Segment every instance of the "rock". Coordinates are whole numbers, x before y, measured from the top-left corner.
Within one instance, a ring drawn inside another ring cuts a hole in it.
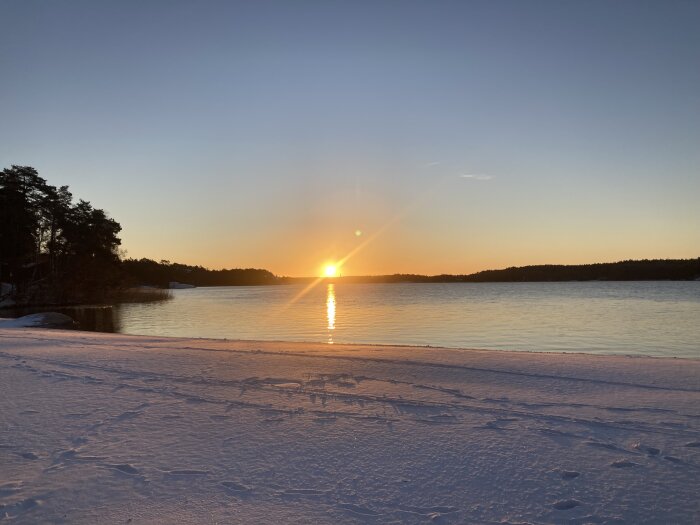
[[[23,327],[56,328],[71,328],[77,325],[76,321],[67,315],[55,312],[43,312],[27,315],[14,319],[0,319],[0,328]]]
[[[15,305],[15,303],[10,297],[13,291],[13,286],[8,283],[0,282],[0,307],[10,307]]]

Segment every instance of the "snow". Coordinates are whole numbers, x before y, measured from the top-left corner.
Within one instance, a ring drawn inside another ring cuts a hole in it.
[[[700,469],[700,361],[687,359],[449,350],[445,349],[162,338],[52,330],[0,328],[0,517],[15,523],[622,523],[699,523],[698,480]]]
[[[43,312],[23,316],[18,318],[0,318],[0,328],[44,327],[58,327],[74,325],[77,323],[72,318],[64,314],[53,312]]]

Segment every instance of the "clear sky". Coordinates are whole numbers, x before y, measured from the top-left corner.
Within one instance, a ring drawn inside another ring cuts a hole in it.
[[[31,164],[53,185],[69,184],[74,194],[109,212],[123,227],[121,238],[128,255],[220,267],[264,267],[279,275],[315,275],[326,260],[338,260],[365,243],[345,264],[342,274],[423,273],[462,273],[514,265],[611,261],[630,258],[683,258],[700,256],[700,2],[675,0],[641,1],[357,1],[59,1],[5,0],[0,3],[0,167]]]

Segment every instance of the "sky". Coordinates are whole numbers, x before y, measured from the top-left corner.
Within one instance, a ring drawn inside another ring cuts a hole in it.
[[[216,268],[257,267],[288,276],[316,276],[327,262],[347,258],[340,272],[346,275],[401,273],[469,273],[483,269],[543,263],[572,264],[647,258],[700,257],[700,1],[654,1],[350,1],[63,1],[5,0],[0,3],[0,166],[31,165],[52,185],[69,185],[74,195],[106,211],[121,224],[124,254]]]

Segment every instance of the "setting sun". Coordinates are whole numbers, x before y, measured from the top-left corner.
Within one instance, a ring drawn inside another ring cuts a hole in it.
[[[337,269],[336,265],[332,264],[329,264],[325,266],[324,271],[324,276],[327,277],[335,277],[337,274]]]

